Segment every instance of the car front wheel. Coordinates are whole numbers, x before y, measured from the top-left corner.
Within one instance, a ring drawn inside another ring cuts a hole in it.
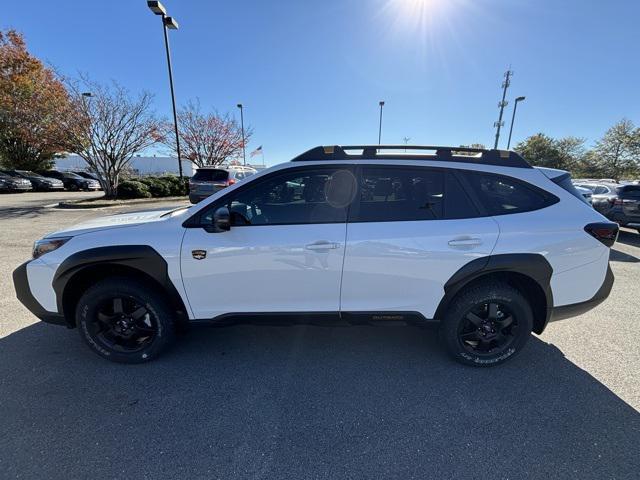
[[[88,289],[79,300],[76,310],[76,322],[80,335],[93,351],[104,358],[118,363],[141,363],[154,359],[172,343],[175,337],[175,327],[172,312],[161,295],[138,281],[122,277],[103,280]]]
[[[522,349],[531,335],[533,320],[532,310],[526,298],[516,289],[507,284],[495,282],[483,282],[471,287],[454,298],[440,326],[440,337],[451,357],[464,364],[483,367],[497,365],[510,359]]]

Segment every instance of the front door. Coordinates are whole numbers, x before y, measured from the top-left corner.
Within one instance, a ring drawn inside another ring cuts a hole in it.
[[[337,312],[339,308],[340,286],[345,246],[347,209],[353,196],[345,185],[355,188],[355,180],[349,167],[331,166],[327,167],[309,166],[291,168],[265,176],[236,189],[204,209],[199,217],[201,224],[211,223],[214,211],[222,206],[228,207],[231,213],[231,229],[225,232],[209,233],[203,228],[187,228],[180,253],[183,281],[192,310],[197,319],[210,319],[227,313],[274,312]]]

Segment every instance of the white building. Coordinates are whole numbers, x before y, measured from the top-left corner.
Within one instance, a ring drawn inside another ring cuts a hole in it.
[[[140,175],[149,175],[178,174],[178,167],[177,158],[173,157],[166,157],[154,156],[150,157],[144,156],[135,156],[129,164],[132,173]],[[79,156],[75,155],[69,155],[69,156],[55,160],[55,168],[62,171],[75,170],[87,170],[87,163]],[[194,167],[192,162],[188,160],[182,160],[183,175],[188,176],[192,176],[194,172]]]

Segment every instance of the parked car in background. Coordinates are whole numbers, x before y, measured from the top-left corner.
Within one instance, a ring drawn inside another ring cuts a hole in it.
[[[634,184],[613,184],[597,183],[585,184],[581,183],[575,185],[578,186],[588,188],[593,191],[592,202],[594,208],[609,219],[617,223],[622,226],[636,229],[640,234],[640,185]]]
[[[100,180],[97,175],[94,174],[86,171],[75,171],[71,172],[74,173],[86,179],[93,180],[97,181],[100,185]],[[99,190],[102,190],[102,188],[103,187],[99,186]]]
[[[30,181],[26,179],[16,176],[10,175],[6,173],[0,172],[0,191],[11,192],[23,192],[28,191],[33,189],[32,185]]]
[[[64,185],[62,181],[57,179],[43,176],[31,171],[25,170],[3,170],[2,172],[12,176],[30,181],[34,190],[42,190],[47,191],[60,190],[64,189]]]
[[[233,166],[202,167],[197,170],[189,182],[189,198],[190,202],[195,204],[226,187],[234,184],[241,180],[257,173],[257,170],[251,167],[243,166]]]
[[[74,171],[71,173],[74,173],[84,178],[94,180],[99,181],[99,180],[98,176],[92,173],[85,171]]]
[[[99,182],[95,180],[85,178],[72,172],[62,172],[55,170],[38,171],[38,173],[44,176],[58,179],[62,181],[65,189],[73,191],[82,190],[99,190],[100,186]]]
[[[576,189],[584,198],[587,203],[592,204],[592,192],[590,189],[574,185]]]

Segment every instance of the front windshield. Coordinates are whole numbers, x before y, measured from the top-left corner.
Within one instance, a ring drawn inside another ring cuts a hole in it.
[[[82,179],[82,177],[74,173],[70,172],[64,172],[63,175],[66,178]]]

